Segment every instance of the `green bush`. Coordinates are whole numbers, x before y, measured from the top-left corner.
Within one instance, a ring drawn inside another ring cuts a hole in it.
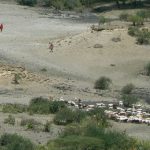
[[[86,114],[82,111],[78,110],[72,110],[68,108],[64,109],[63,109],[58,112],[54,118],[54,123],[58,125],[66,125],[74,122],[78,122],[79,123],[84,117],[85,119]]]
[[[3,104],[2,107],[2,112],[5,113],[22,113],[27,111],[27,106],[26,105],[18,104]]]
[[[15,125],[15,117],[14,117],[11,115],[9,115],[8,118],[7,117],[4,121],[5,124]]]
[[[107,120],[107,117],[104,112],[104,109],[98,108],[96,108],[94,109],[89,112],[88,111],[88,115],[93,119],[93,123],[94,122],[100,126],[101,128],[105,128],[109,126],[109,124]]]
[[[95,83],[94,88],[96,89],[105,90],[109,88],[111,81],[112,80],[108,78],[103,76],[104,77],[100,77]]]
[[[130,83],[131,84],[127,84],[127,85],[123,87],[121,91],[122,91],[122,94],[131,94],[135,87],[134,85]]]
[[[122,100],[123,98],[123,103],[125,107],[132,107],[132,104],[136,104],[139,100],[136,96],[130,95],[123,95]]]
[[[37,4],[37,0],[17,0],[18,4],[22,5],[33,6],[36,4]]]
[[[131,36],[138,36],[138,35],[140,31],[138,27],[129,27],[128,30],[128,34]]]
[[[29,112],[33,113],[42,114],[44,114],[55,113],[59,111],[60,109],[65,107],[65,103],[63,102],[53,101],[49,101],[48,99],[40,97],[32,99],[29,105],[29,110],[28,108]]]
[[[150,61],[145,67],[145,71],[147,76],[150,76]]]
[[[107,19],[103,16],[99,16],[99,25],[102,24],[106,23],[107,21]]]
[[[141,45],[144,44],[150,44],[150,33],[147,29],[143,29],[140,31],[139,32],[137,36],[137,43]]]
[[[133,26],[136,26],[143,25],[144,21],[145,20],[141,17],[136,15],[133,15],[129,16],[129,22],[130,20],[133,24]]]
[[[35,150],[35,147],[29,140],[15,134],[5,134],[1,136],[0,141],[0,145],[3,150]]]

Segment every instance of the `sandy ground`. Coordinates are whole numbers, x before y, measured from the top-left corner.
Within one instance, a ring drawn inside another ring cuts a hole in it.
[[[0,103],[21,103],[28,104],[32,97],[42,96],[46,97],[53,96],[58,99],[61,96],[69,100],[78,97],[85,100],[116,100],[118,90],[123,86],[131,82],[137,87],[149,90],[150,88],[150,78],[139,74],[143,69],[145,65],[150,59],[150,46],[141,46],[136,44],[135,39],[127,34],[127,29],[124,23],[116,22],[112,23],[114,24],[123,26],[123,28],[109,31],[95,32],[91,32],[90,28],[90,23],[83,23],[76,20],[68,19],[63,19],[48,13],[41,9],[21,6],[14,4],[8,4],[4,1],[0,1],[0,14],[1,18],[0,20],[4,25],[4,31],[0,33],[0,61],[9,65],[0,64]],[[102,75],[112,78],[113,83],[110,91],[106,91],[106,95],[103,97],[93,89],[94,81]],[[20,128],[21,127],[8,127],[9,132],[13,133],[17,132],[30,138],[37,143],[47,141],[50,135],[44,134],[31,134],[31,132],[27,132]],[[130,125],[126,127],[127,123],[124,128],[128,128],[128,133],[136,136],[137,137],[147,137],[144,139],[149,139],[149,132],[144,132],[149,130],[149,127],[143,126],[138,126]],[[15,73],[21,74],[20,84],[16,85],[11,83]],[[54,45],[54,51],[52,54],[48,48],[48,44],[50,40]],[[118,37],[122,40],[119,42],[113,42],[111,38]],[[94,44],[101,44],[103,48],[94,48]],[[116,12],[111,14],[116,18]],[[47,71],[41,71],[44,67]],[[5,131],[8,129],[3,128],[1,130]],[[110,15],[110,12],[104,15]],[[14,66],[22,66],[20,67],[12,67]],[[4,119],[3,116],[1,122]],[[37,139],[34,137],[40,137]]]

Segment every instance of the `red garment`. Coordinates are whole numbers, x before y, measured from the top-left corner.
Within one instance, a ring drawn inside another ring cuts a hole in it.
[[[3,30],[3,24],[1,24],[0,27],[1,33]]]

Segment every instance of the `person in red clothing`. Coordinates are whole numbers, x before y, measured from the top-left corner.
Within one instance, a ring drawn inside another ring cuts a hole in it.
[[[1,33],[3,30],[3,24],[1,22],[0,27]]]

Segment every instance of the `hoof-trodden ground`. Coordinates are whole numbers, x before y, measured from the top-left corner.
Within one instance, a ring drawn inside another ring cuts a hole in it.
[[[113,101],[116,97],[116,91],[126,84],[132,82],[136,87],[148,90],[149,92],[150,86],[150,78],[139,74],[142,72],[145,65],[150,59],[150,46],[141,46],[136,44],[135,38],[131,37],[127,34],[127,27],[125,26],[120,29],[109,30],[100,32],[91,32],[90,27],[90,23],[83,23],[76,20],[59,18],[52,14],[48,13],[45,9],[28,7],[16,5],[15,3],[10,4],[3,1],[3,4],[0,0],[0,23],[4,23],[4,30],[0,34],[0,62],[10,65],[0,65],[0,103],[21,103],[28,104],[32,97],[43,96],[47,97],[52,96],[59,98],[61,95],[67,99],[72,99],[76,97],[86,100],[109,100]],[[112,79],[113,83],[112,86],[112,90],[103,97],[93,89],[94,81],[101,76],[107,76]],[[49,139],[49,135],[42,134],[37,140],[34,133],[26,132],[19,128],[9,128],[9,133],[17,132],[30,138],[36,142],[44,142]],[[11,84],[15,73],[20,73],[22,78],[19,85]],[[149,139],[149,127],[145,126],[141,126],[141,131],[140,133],[145,135],[146,139]],[[54,46],[54,53],[50,52],[49,48],[49,42],[53,42]],[[112,38],[117,38],[118,37],[122,40],[118,42],[112,41]],[[100,48],[93,48],[97,44],[101,44]],[[133,129],[132,135],[139,137]],[[121,127],[126,128],[128,133],[132,127]],[[118,26],[123,23],[119,22],[113,22]],[[2,131],[4,124],[0,122]],[[144,128],[147,132],[141,132]]]

